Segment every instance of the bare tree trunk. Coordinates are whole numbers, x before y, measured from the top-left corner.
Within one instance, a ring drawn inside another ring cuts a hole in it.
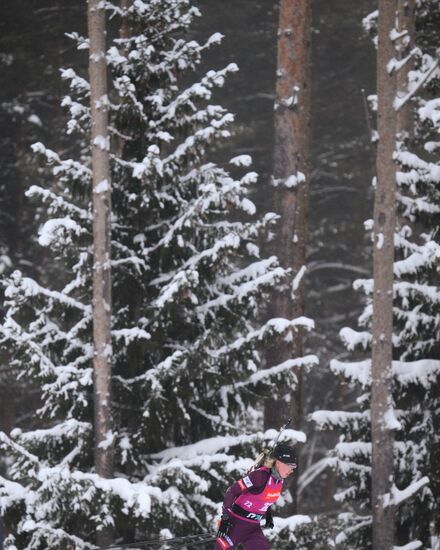
[[[305,263],[307,235],[307,213],[309,178],[310,120],[310,82],[311,0],[280,0],[275,118],[275,132],[273,189],[274,209],[280,216],[272,248],[278,257],[282,266],[293,270],[294,274],[298,273]],[[280,427],[288,416],[293,416],[296,428],[301,426],[302,406],[302,375],[298,368],[298,386],[293,390],[285,385],[280,387],[278,399],[268,399],[265,404],[265,428]],[[285,292],[275,294],[272,303],[271,316],[291,319],[304,314],[304,287],[302,281],[293,295],[291,284]],[[268,349],[266,357],[268,365],[275,365],[303,354],[303,332],[299,331],[292,334],[291,340]],[[293,501],[287,512],[295,513],[297,509],[297,483],[295,477],[290,488]]]
[[[392,550],[394,542],[395,520],[394,505],[384,506],[384,498],[385,494],[390,494],[393,480],[393,434],[387,414],[392,406],[392,395],[391,391],[392,379],[393,273],[395,220],[396,170],[393,158],[396,146],[397,115],[394,106],[397,88],[396,71],[389,71],[389,63],[395,56],[395,50],[392,38],[392,32],[396,25],[398,0],[379,0],[378,56],[377,71],[378,116],[377,182],[375,191],[374,214],[374,234],[373,257],[374,285],[372,334],[372,392],[371,411],[372,433],[372,484],[373,546],[374,550]]]
[[[89,71],[91,94],[92,145],[93,199],[93,240],[94,244],[93,273],[93,286],[94,396],[95,462],[96,471],[100,476],[108,478],[113,475],[113,455],[111,411],[111,360],[112,356],[111,337],[111,272],[110,268],[111,250],[111,232],[110,221],[111,203],[108,116],[107,75],[105,54],[106,50],[106,16],[103,2],[99,0],[88,0],[88,23],[90,47],[89,60]],[[111,543],[112,535],[110,529],[106,529],[98,535],[98,544],[102,546]]]

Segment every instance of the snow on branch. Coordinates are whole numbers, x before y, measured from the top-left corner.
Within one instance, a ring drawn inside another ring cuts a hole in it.
[[[255,340],[263,340],[267,337],[273,335],[285,335],[292,330],[298,330],[299,327],[309,330],[314,329],[314,321],[306,317],[302,316],[292,320],[288,320],[283,318],[275,318],[271,319],[263,326],[260,329],[252,330],[245,335],[238,338],[233,342],[226,345],[220,348],[209,352],[212,356],[217,358],[232,351],[236,351]]]
[[[7,448],[11,450],[13,454],[25,459],[31,463],[34,468],[38,466],[39,460],[37,456],[29,452],[21,445],[15,442],[12,438],[7,436],[5,433],[0,431],[0,447]],[[31,474],[36,475],[36,471],[34,470],[29,470],[28,475],[31,476]]]
[[[440,361],[433,359],[421,359],[416,361],[406,362],[397,360],[392,362],[392,375],[402,386],[406,386],[410,384],[416,384],[427,388],[437,381],[440,371]],[[371,358],[366,360],[354,362],[342,362],[338,360],[332,360],[330,364],[331,370],[337,375],[341,374],[352,382],[358,383],[364,388],[370,387],[371,383]]]
[[[50,205],[48,209],[49,214],[55,213],[61,211],[79,216],[80,219],[87,220],[91,220],[91,213],[87,210],[81,208],[72,203],[65,200],[65,198],[49,190],[33,184],[24,194],[28,197],[38,196],[44,202],[50,202]]]
[[[289,359],[278,365],[276,365],[266,369],[262,369],[252,374],[246,382],[239,382],[235,387],[239,387],[242,385],[255,384],[267,378],[281,374],[287,370],[289,371],[296,368],[317,365],[319,364],[319,358],[315,355],[307,355],[305,356],[293,359]]]
[[[437,383],[440,375],[440,360],[430,359],[423,359],[411,362],[393,361],[393,372],[399,382],[402,386],[406,386],[410,384],[417,384],[422,386],[427,389],[436,383]]]
[[[90,91],[90,85],[88,81],[81,77],[77,75],[75,71],[71,68],[67,69],[60,69],[61,77],[65,80],[70,81],[70,87],[75,93],[89,95]]]
[[[277,256],[272,256],[261,260],[257,261],[250,264],[244,268],[234,271],[226,276],[219,277],[218,282],[223,285],[234,287],[236,283],[243,281],[251,281],[257,279],[272,269],[277,268],[279,264]]]
[[[115,376],[115,380],[127,387],[138,384],[142,382],[150,382],[154,388],[159,385],[161,377],[174,375],[177,368],[185,366],[187,357],[187,354],[180,350],[176,350],[155,366],[140,375],[129,379],[125,379],[120,376]]]
[[[391,494],[386,494],[383,498],[385,507],[392,505],[399,505],[413,496],[420,490],[424,487],[429,484],[430,480],[426,475],[424,477],[410,484],[409,486],[402,490],[399,490],[395,485],[392,487]]]
[[[287,518],[277,517],[274,518],[274,526],[271,538],[276,536],[280,532],[285,530],[291,534],[296,532],[295,531],[303,525],[312,523],[310,516],[300,514],[296,514]]]
[[[394,107],[397,112],[413,97],[421,87],[433,77],[439,66],[439,62],[440,61],[436,60],[432,62],[431,66],[422,73],[419,78],[414,84],[409,91],[404,97],[400,98],[396,98],[394,102]]]
[[[72,418],[64,421],[50,428],[44,429],[38,429],[26,432],[24,432],[20,429],[14,429],[11,433],[11,438],[19,438],[21,442],[26,443],[44,442],[48,440],[52,440],[61,441],[71,439],[77,439],[78,437],[90,434],[93,426],[88,422],[83,422]]]
[[[1,476],[0,477],[0,514],[3,514],[11,505],[21,501],[25,501],[30,496],[28,488],[23,486],[19,483],[8,480]],[[1,438],[1,431],[0,436]]]
[[[336,544],[341,544],[345,543],[350,535],[352,535],[358,531],[366,528],[372,525],[372,516],[359,516],[351,512],[345,512],[338,515],[338,519],[345,523],[349,523],[349,526],[344,528],[344,532],[338,533],[335,539]],[[343,501],[345,498],[339,495],[347,494],[349,490],[339,493],[335,496],[335,500],[339,501]],[[351,487],[350,489],[354,492],[355,488]]]
[[[65,217],[63,218],[53,218],[46,221],[40,229],[38,241],[41,246],[48,247],[56,243],[62,239],[64,245],[65,244],[72,241],[69,235],[71,233],[78,237],[83,233],[86,232],[80,225],[70,218]]]
[[[421,541],[417,540],[416,540],[402,546],[395,546],[394,545],[393,550],[415,550],[422,547],[423,545]]]
[[[337,454],[340,458],[348,458],[352,459],[358,457],[370,459],[371,458],[372,446],[371,442],[354,441],[356,442],[340,442],[336,445],[335,450]]]
[[[35,521],[29,518],[26,518],[21,522],[20,527],[22,531],[31,533],[35,536],[37,540],[44,540],[48,547],[48,548],[63,547],[66,543],[68,541],[74,545],[74,548],[80,548],[83,550],[92,550],[96,548],[95,546],[74,535],[69,533],[63,529],[51,526],[47,521]]]
[[[330,362],[330,369],[337,375],[341,374],[352,382],[358,383],[364,388],[371,386],[371,359],[367,359],[362,361],[350,362],[343,362],[335,359]]]
[[[171,120],[176,117],[178,109],[186,105],[188,102],[198,98],[209,100],[212,94],[212,89],[215,87],[222,87],[226,76],[231,73],[237,72],[238,68],[235,63],[230,63],[228,66],[221,70],[216,71],[212,70],[207,73],[201,80],[201,81],[192,85],[181,93],[171,102],[162,108],[163,113],[161,118],[154,122],[155,126],[163,126],[166,121]]]
[[[360,425],[364,425],[365,423],[370,422],[371,416],[370,411],[356,412],[337,411],[321,410],[313,412],[310,416],[311,420],[317,424],[320,429],[334,429],[337,427],[341,427],[346,426],[348,422],[356,430],[358,430]]]
[[[139,340],[151,340],[151,334],[144,330],[138,327],[131,327],[133,328],[113,329],[111,332],[112,337],[117,340],[123,339],[126,346],[133,342]]]
[[[91,310],[91,305],[83,303],[67,295],[57,291],[50,290],[41,286],[34,280],[28,277],[23,277],[20,271],[14,271],[11,275],[10,284],[6,287],[5,294],[6,298],[13,298],[18,294],[29,298],[37,296],[43,296],[71,308],[79,310],[89,314]]]
[[[66,176],[70,176],[77,180],[81,181],[83,184],[90,183],[92,174],[90,168],[79,162],[69,159],[61,159],[57,153],[45,147],[40,141],[30,146],[35,153],[41,154],[45,156],[49,165],[55,165],[52,171],[55,176],[65,175]]]
[[[366,350],[370,344],[372,340],[371,332],[361,331],[356,331],[348,327],[345,327],[340,330],[340,336],[346,347],[349,351],[353,351],[356,347],[361,347]]]
[[[434,127],[438,129],[440,121],[440,98],[433,98],[435,99],[428,100],[424,102],[423,106],[420,107],[418,111],[420,118],[424,121],[429,120]]]
[[[265,272],[259,276],[251,279],[243,283],[233,287],[233,294],[228,294],[224,293],[200,306],[198,309],[202,314],[206,314],[209,310],[221,307],[225,307],[231,302],[240,302],[260,292],[262,288],[271,287],[280,282],[285,278],[286,274],[285,270],[280,267],[276,267],[271,271]]]
[[[159,487],[149,486],[142,482],[132,483],[126,479],[121,477],[106,479],[94,473],[86,473],[78,470],[70,473],[69,476],[73,482],[77,481],[90,483],[103,492],[120,498],[123,503],[122,512],[128,514],[130,510],[135,517],[148,517],[151,511],[152,499],[160,500],[163,495],[162,491]],[[47,472],[47,475],[55,473],[61,474],[58,468],[53,468],[54,472]]]
[[[236,436],[226,435],[228,436],[218,436],[201,440],[196,443],[184,446],[169,448],[157,453],[151,454],[150,458],[166,463],[174,459],[189,460],[197,457],[208,456],[213,456],[222,451],[227,451],[232,447],[247,444],[251,444],[262,440],[268,443],[275,440],[279,432],[274,429],[270,429],[263,432],[257,432],[253,434],[244,434]],[[280,436],[280,441],[288,441],[305,442],[305,433],[286,428]]]
[[[246,380],[231,384],[221,386],[219,390],[224,393],[236,394],[240,389],[245,388],[251,385],[255,385],[261,382],[265,382],[276,376],[285,373],[286,371],[292,373],[293,369],[299,368],[310,367],[319,364],[319,360],[317,356],[313,355],[308,355],[301,357],[287,360],[280,364],[266,369],[261,369],[254,373]],[[292,385],[297,383],[296,376],[291,382]],[[216,392],[212,390],[208,395],[212,395]]]

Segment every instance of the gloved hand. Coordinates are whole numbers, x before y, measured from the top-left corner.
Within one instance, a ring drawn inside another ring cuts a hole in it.
[[[265,517],[265,523],[264,527],[267,528],[271,529],[274,527],[274,523],[272,513],[270,509],[266,512]]]
[[[224,512],[218,525],[217,537],[223,537],[227,535],[229,531],[231,526],[231,522],[228,514],[225,513]]]

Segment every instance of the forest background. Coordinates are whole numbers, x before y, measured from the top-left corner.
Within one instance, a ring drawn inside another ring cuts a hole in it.
[[[343,326],[355,327],[365,304],[364,298],[352,289],[355,278],[371,276],[371,244],[362,222],[372,217],[375,152],[370,133],[371,120],[365,97],[375,93],[376,51],[362,24],[362,19],[377,7],[372,0],[330,2],[313,0],[311,71],[312,113],[311,177],[308,216],[307,273],[305,279],[305,315],[315,321],[315,328],[305,338],[305,352],[319,356],[319,365],[312,368],[305,377],[301,428],[307,435],[307,441],[300,449],[299,503],[297,513],[332,517],[343,509],[333,499],[337,481],[332,469],[316,467],[338,440],[335,434],[318,432],[307,416],[319,409],[350,408],[355,394],[341,386],[328,367],[330,360],[352,357],[340,341],[339,332]],[[84,68],[86,60],[65,35],[73,30],[86,35],[86,11],[83,2],[58,0],[52,4],[42,1],[6,0],[1,7],[1,74],[0,177],[2,209],[8,216],[1,219],[2,241],[5,245],[3,272],[18,266],[29,275],[39,274],[49,286],[57,282],[57,273],[45,270],[47,252],[37,245],[35,207],[23,192],[38,180],[37,163],[29,145],[39,140],[48,147],[69,146],[63,133],[65,118],[60,102],[65,90],[59,75],[59,67]],[[252,155],[254,169],[259,175],[258,182],[250,185],[250,196],[261,214],[267,210],[271,189],[269,183],[273,170],[275,81],[277,49],[278,11],[274,1],[214,2],[206,0],[197,3],[203,13],[190,28],[190,37],[202,42],[217,31],[225,36],[221,45],[210,50],[197,70],[199,78],[210,68],[219,68],[235,61],[241,70],[228,77],[227,84],[215,91],[215,100],[236,115],[232,137],[223,144],[215,146],[210,158],[221,164],[234,155]],[[39,390],[3,377],[1,381],[0,428],[7,433],[14,426],[38,428],[32,413],[38,402]]]

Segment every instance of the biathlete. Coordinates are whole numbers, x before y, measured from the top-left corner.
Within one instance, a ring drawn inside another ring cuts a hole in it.
[[[292,447],[282,443],[277,445],[265,461],[263,466],[252,471],[245,477],[234,483],[226,492],[223,504],[223,510],[217,534],[215,550],[239,549],[244,550],[270,550],[269,544],[262,531],[260,520],[265,519],[264,528],[270,528],[274,526],[271,508],[281,495],[283,480],[293,473],[297,466],[296,454]]]

